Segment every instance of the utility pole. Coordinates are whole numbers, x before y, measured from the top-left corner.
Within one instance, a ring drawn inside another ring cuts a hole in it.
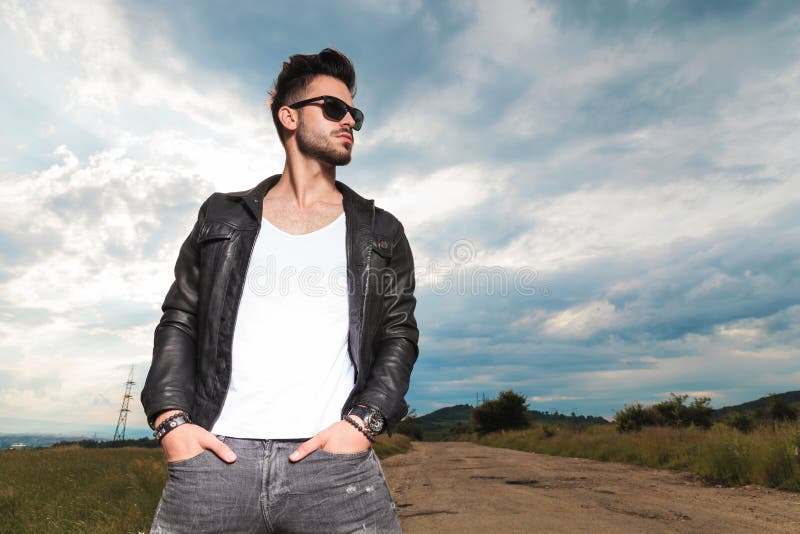
[[[132,397],[131,393],[132,387],[135,383],[133,380],[133,372],[134,366],[132,365],[126,385],[125,391],[113,440],[114,441],[124,440],[127,420],[127,415],[129,411],[129,402]]]

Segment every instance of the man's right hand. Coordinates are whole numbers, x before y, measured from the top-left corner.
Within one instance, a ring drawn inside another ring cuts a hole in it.
[[[236,454],[213,434],[202,427],[191,423],[185,423],[167,433],[160,442],[167,462],[174,462],[184,460],[200,454],[206,449],[211,450],[224,461],[231,463],[236,460]],[[180,410],[170,410],[159,415],[155,422],[155,427],[165,419]]]

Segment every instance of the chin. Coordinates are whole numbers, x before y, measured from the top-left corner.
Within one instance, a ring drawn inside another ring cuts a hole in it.
[[[336,162],[335,165],[339,166],[343,166],[349,164],[352,158],[352,154],[349,149],[342,152],[339,152],[332,157],[331,159]]]

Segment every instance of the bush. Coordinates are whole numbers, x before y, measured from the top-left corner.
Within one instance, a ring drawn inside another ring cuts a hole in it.
[[[689,395],[678,395],[670,393],[671,398],[646,408],[639,403],[632,405],[626,405],[625,409],[616,413],[615,418],[620,432],[641,430],[645,426],[668,426],[679,428],[693,426],[704,428],[710,428],[712,424],[711,416],[713,411],[709,404],[711,399],[707,397],[697,397],[688,405],[684,404]]]
[[[793,453],[785,444],[778,442],[765,447],[765,453],[760,456],[755,463],[754,470],[757,471],[761,479],[765,481],[768,486],[797,491],[798,487],[797,479],[798,469]]]
[[[414,440],[419,441],[423,441],[423,431],[421,426],[415,422],[415,415],[408,415],[395,425],[392,432],[402,434]]]
[[[463,422],[458,421],[449,428],[448,433],[454,436],[457,436],[470,433],[472,431],[471,426]]]
[[[626,405],[623,410],[616,412],[615,418],[619,432],[638,431],[646,426],[662,426],[662,420],[658,412],[650,408],[645,408],[638,402],[632,405]]]
[[[486,401],[471,411],[471,422],[476,431],[481,435],[500,430],[523,429],[531,425],[527,413],[527,402],[525,397],[510,390],[500,392],[497,399]]]
[[[747,413],[741,412],[733,412],[725,421],[726,424],[746,434],[752,432],[755,428],[755,420],[753,416]]]
[[[716,483],[731,485],[742,485],[752,482],[751,474],[753,467],[752,449],[746,444],[734,441],[720,443],[716,447],[707,448],[704,455],[697,459],[697,472],[707,480]]]

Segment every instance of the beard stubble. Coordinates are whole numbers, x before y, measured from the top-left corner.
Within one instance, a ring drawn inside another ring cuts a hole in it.
[[[299,151],[310,157],[333,166],[341,166],[349,164],[352,156],[351,151],[337,145],[333,135],[327,135],[320,133],[311,132],[303,126],[302,112],[298,119],[297,140],[297,144]]]

